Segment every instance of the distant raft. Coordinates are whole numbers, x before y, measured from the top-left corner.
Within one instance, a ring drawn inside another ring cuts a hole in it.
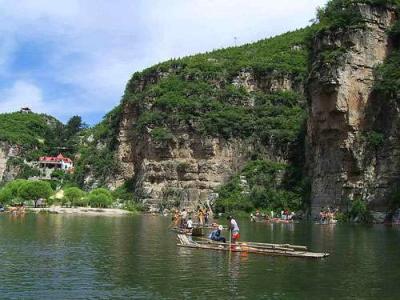
[[[251,243],[253,242],[233,244],[231,246],[226,243],[221,243],[208,240],[200,241],[194,241],[190,239],[186,235],[182,234],[177,234],[178,242],[177,246],[182,247],[200,249],[223,251],[229,251],[243,253],[250,253],[273,256],[299,257],[306,258],[324,258],[330,255],[327,253],[319,253],[311,252],[307,251],[307,247],[303,246],[284,244]]]

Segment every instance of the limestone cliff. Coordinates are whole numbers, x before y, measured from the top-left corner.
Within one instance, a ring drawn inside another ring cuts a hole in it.
[[[3,180],[4,173],[7,167],[8,155],[8,150],[5,144],[1,144],[0,147],[0,182],[4,181]]]
[[[20,157],[21,152],[20,148],[16,145],[11,145],[6,142],[0,142],[0,183],[10,181],[16,178],[20,174],[23,164],[16,164],[14,160],[22,160]]]
[[[218,135],[207,135],[200,132],[199,125],[194,121],[165,124],[171,136],[165,139],[157,139],[153,133],[158,129],[151,125],[147,126],[141,131],[135,130],[144,114],[150,111],[158,111],[156,107],[157,98],[141,98],[139,101],[126,101],[122,103],[122,115],[119,129],[117,153],[120,168],[118,173],[120,178],[119,183],[133,179],[134,189],[137,196],[150,210],[158,210],[163,207],[179,207],[195,208],[198,204],[211,205],[217,196],[216,189],[238,172],[249,159],[256,153],[258,157],[277,161],[287,161],[289,154],[289,143],[282,145],[276,145],[271,141],[264,143],[257,139],[248,139],[239,135],[226,137]],[[256,105],[252,93],[296,92],[301,95],[304,89],[303,83],[289,74],[284,75],[271,72],[262,76],[257,75],[251,70],[241,70],[230,82],[214,81],[208,83],[218,88],[228,84],[236,88],[243,88],[248,96],[241,99],[235,105],[252,108]],[[170,77],[170,74],[157,71],[138,80],[128,88],[134,94],[139,94],[162,78]],[[177,70],[170,70],[171,74]]]
[[[396,180],[399,176],[398,168],[399,138],[398,131],[399,127],[393,123],[398,117],[398,107],[381,103],[374,91],[374,69],[384,62],[391,50],[391,45],[388,35],[388,31],[397,19],[396,10],[391,7],[358,4],[357,9],[363,20],[363,26],[336,29],[317,36],[315,40],[312,57],[313,62],[308,89],[310,97],[310,108],[308,124],[309,164],[312,180],[312,210],[315,215],[321,207],[340,207],[346,209],[351,201],[358,198],[368,201],[371,209],[384,211],[387,207],[387,199]],[[383,145],[372,147],[369,138],[378,127],[379,132],[386,132],[386,138]],[[381,111],[380,116],[373,111]],[[326,57],[335,58],[328,61]]]

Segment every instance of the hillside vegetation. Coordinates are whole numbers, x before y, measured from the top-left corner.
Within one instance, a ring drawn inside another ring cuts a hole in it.
[[[249,91],[242,85],[233,83],[234,78],[247,71],[251,72],[256,81],[271,74],[276,78],[287,76],[296,84],[301,85],[306,75],[308,51],[305,45],[305,39],[310,32],[309,28],[235,48],[230,48],[169,61],[134,74],[127,86],[123,102],[136,102],[142,112],[133,130],[140,134],[150,130],[153,138],[160,141],[167,141],[173,139],[176,128],[184,126],[204,136],[220,136],[227,139],[234,137],[254,138],[266,142],[273,140],[283,144],[294,140],[305,118],[304,96],[297,91],[279,91],[267,93],[261,90]],[[137,88],[146,79],[150,81],[141,90]],[[150,80],[156,74],[164,74],[154,81]]]
[[[42,156],[55,156],[61,153],[74,159],[75,156],[78,151],[80,142],[80,134],[86,125],[82,123],[81,117],[77,116],[72,117],[65,125],[53,117],[43,114],[14,112],[10,113],[0,114],[0,144],[15,147],[14,155],[7,160],[7,170],[13,174],[12,177],[24,179],[34,176],[38,176],[40,172],[25,162],[36,161]]]
[[[48,151],[59,144],[63,128],[62,123],[50,116],[32,113],[22,113],[16,112],[14,113],[0,114],[0,141],[8,142],[10,144],[22,146],[27,151],[34,149],[42,150],[44,152]]]

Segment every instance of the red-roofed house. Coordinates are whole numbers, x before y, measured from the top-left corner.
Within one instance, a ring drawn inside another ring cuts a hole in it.
[[[53,157],[45,156],[39,158],[39,167],[41,168],[56,169],[60,169],[65,171],[69,171],[73,169],[73,161],[69,158],[65,157],[61,154],[57,155],[59,156]]]

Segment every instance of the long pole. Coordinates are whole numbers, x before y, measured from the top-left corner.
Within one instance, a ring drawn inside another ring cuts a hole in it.
[[[232,231],[230,228],[229,233],[229,248],[230,250],[228,251],[231,251],[232,247],[231,248],[232,238]]]

